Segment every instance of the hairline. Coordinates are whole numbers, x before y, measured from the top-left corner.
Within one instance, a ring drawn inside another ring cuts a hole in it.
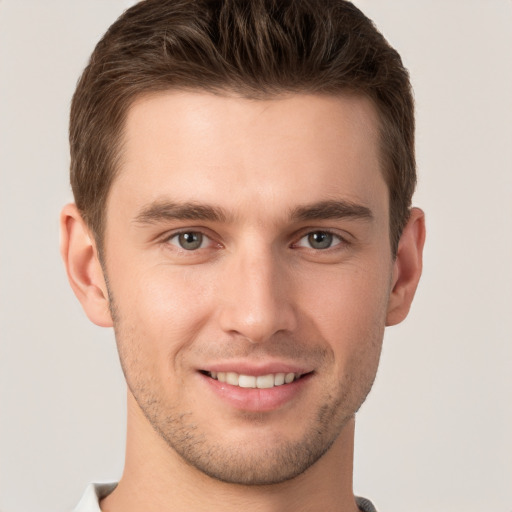
[[[353,89],[349,87],[343,87],[336,90],[326,90],[318,89],[277,87],[267,91],[246,86],[235,86],[230,84],[208,87],[209,86],[190,85],[147,88],[139,91],[128,97],[121,105],[121,114],[119,126],[113,136],[113,146],[109,163],[109,181],[99,214],[92,222],[86,219],[88,226],[92,231],[100,258],[104,259],[104,249],[106,222],[107,218],[106,212],[111,191],[122,166],[123,158],[123,152],[126,142],[126,132],[128,116],[135,104],[144,100],[170,93],[189,92],[212,94],[220,97],[245,99],[257,101],[272,100],[277,100],[296,95],[307,95],[331,97],[353,97],[366,98],[372,106],[376,115],[377,145],[377,154],[380,172],[385,182],[388,194],[388,220],[391,254],[395,257],[396,249],[393,239],[394,234],[392,223],[393,219],[391,210],[392,202],[388,168],[392,165],[385,149],[386,143],[384,114],[379,107],[378,103],[368,91]]]

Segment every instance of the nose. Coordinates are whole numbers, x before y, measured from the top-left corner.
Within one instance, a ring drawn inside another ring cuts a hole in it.
[[[262,343],[268,341],[278,333],[293,332],[297,326],[297,315],[293,289],[293,281],[285,262],[270,249],[257,251],[248,249],[244,251],[239,251],[230,258],[226,265],[224,281],[220,287],[220,326],[225,332],[245,338],[254,343]]]

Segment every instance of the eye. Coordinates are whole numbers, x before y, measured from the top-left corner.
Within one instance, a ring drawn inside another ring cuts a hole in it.
[[[184,232],[178,233],[169,238],[168,242],[180,248],[188,251],[192,251],[203,248],[207,246],[210,240],[207,236],[202,234],[201,232],[193,231]]]
[[[307,234],[300,239],[297,245],[300,247],[306,247],[311,248],[317,250],[324,250],[340,244],[342,241],[339,236],[337,236],[332,233],[325,231],[315,231]]]

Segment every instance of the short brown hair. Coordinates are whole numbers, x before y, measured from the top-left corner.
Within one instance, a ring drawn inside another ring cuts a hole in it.
[[[101,251],[104,228],[104,210],[110,187],[116,175],[125,118],[130,105],[141,94],[172,89],[199,89],[219,93],[230,91],[249,97],[266,97],[285,92],[328,94],[351,92],[369,97],[379,113],[383,173],[389,189],[391,250],[395,255],[401,233],[408,219],[416,178],[414,147],[414,106],[408,74],[398,53],[391,47],[369,19],[351,3],[343,0],[145,0],[128,9],[109,29],[96,47],[79,81],[72,103],[70,122],[71,182],[76,204],[92,232]]]

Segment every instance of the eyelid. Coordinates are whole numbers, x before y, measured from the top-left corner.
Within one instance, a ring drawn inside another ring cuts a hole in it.
[[[310,250],[327,252],[331,249],[334,249],[341,245],[346,246],[351,244],[350,237],[350,233],[341,234],[338,230],[334,230],[329,228],[306,228],[301,230],[295,238],[296,242],[292,243],[292,247],[302,247]],[[326,249],[316,249],[307,245],[299,245],[299,243],[313,233],[325,233],[331,235],[338,241]]]
[[[195,252],[199,250],[192,251],[188,251],[177,244],[171,244],[171,239],[175,238],[184,233],[200,233],[209,242],[208,245],[212,245],[219,247],[223,247],[224,243],[219,240],[219,236],[215,233],[212,234],[211,230],[203,227],[192,227],[177,228],[166,232],[156,239],[163,244],[170,244],[180,250],[187,252]],[[327,251],[336,247],[342,244],[346,246],[352,244],[352,235],[344,230],[342,234],[337,229],[317,227],[316,228],[308,227],[300,230],[293,238],[295,241],[291,243],[291,247],[304,247],[316,251],[321,250],[310,247],[300,246],[299,242],[311,234],[316,233],[327,233],[333,236],[338,242],[323,251]],[[199,249],[205,249],[208,247],[202,247]]]
[[[171,236],[167,238],[167,243],[169,243],[176,246],[179,250],[183,250],[193,252],[207,247],[211,241],[210,237],[198,231],[193,231],[189,230],[189,231],[182,232],[172,234]],[[179,237],[184,234],[192,234],[192,233],[201,235],[201,242],[200,246],[194,249],[190,249],[188,250],[181,246],[179,242]]]
[[[173,245],[175,247],[179,250],[186,252],[195,252],[201,249],[206,249],[210,246],[215,245],[221,247],[222,245],[217,239],[211,231],[205,228],[199,227],[188,227],[184,228],[179,228],[167,232],[158,238],[160,243]],[[203,237],[208,243],[206,247],[201,247],[195,250],[189,251],[179,246],[179,244],[172,243],[171,240],[176,238],[180,235],[185,233],[200,233]]]

